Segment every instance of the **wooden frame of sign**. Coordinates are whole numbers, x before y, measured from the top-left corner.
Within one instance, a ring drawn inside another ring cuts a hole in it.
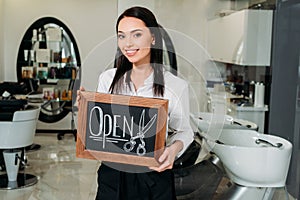
[[[80,92],[81,98],[78,113],[78,122],[76,148],[76,156],[80,158],[96,159],[97,160],[144,166],[158,166],[159,164],[157,160],[162,153],[165,145],[168,113],[168,100],[156,98],[150,98],[121,95],[116,95],[84,91]]]

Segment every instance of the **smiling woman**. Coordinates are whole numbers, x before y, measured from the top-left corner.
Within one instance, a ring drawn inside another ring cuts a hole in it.
[[[126,57],[133,65],[134,70],[132,70],[131,79],[134,85],[135,90],[142,86],[145,79],[151,74],[153,70],[150,64],[150,55],[151,45],[155,44],[155,40],[148,27],[147,28],[142,20],[132,17],[124,17],[120,22],[118,28],[118,46],[121,51]]]
[[[133,7],[126,10],[119,16],[116,26],[116,31],[118,38],[118,46],[113,69],[110,69],[100,74],[98,82],[97,92],[133,96],[152,97],[165,99],[169,101],[168,110],[168,126],[177,131],[169,137],[161,155],[157,158],[158,166],[152,167],[144,167],[133,165],[115,164],[103,161],[98,171],[98,188],[97,199],[148,199],[159,199],[163,200],[168,199],[176,199],[174,180],[172,169],[175,158],[180,157],[191,143],[194,135],[189,122],[189,94],[187,82],[175,76],[164,68],[163,61],[163,47],[162,38],[167,35],[161,33],[161,28],[157,22],[155,17],[151,11],[142,7]],[[78,104],[83,98],[78,91]]]
[[[147,28],[142,20],[132,17],[125,17],[120,21],[118,29],[118,46],[122,52],[126,57],[129,61],[133,63],[133,67],[147,67],[151,68],[149,64],[150,62],[150,51],[151,45],[155,44],[155,40],[148,27]],[[148,63],[148,66],[143,65]]]

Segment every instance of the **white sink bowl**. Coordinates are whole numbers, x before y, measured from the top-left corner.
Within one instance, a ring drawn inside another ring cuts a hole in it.
[[[280,137],[272,135],[258,133],[258,132],[251,130],[223,129],[218,140],[219,141],[205,140],[215,154],[219,157],[223,164],[228,177],[234,182],[240,185],[252,187],[281,187],[285,186],[287,176],[289,167],[292,149],[292,144],[288,141]],[[267,143],[268,142],[275,145],[280,144],[279,147],[274,147]],[[261,142],[258,145],[255,141],[259,138]]]
[[[218,115],[213,113],[203,112],[198,112],[200,113],[190,114],[190,116],[191,120],[197,128],[199,130],[207,133],[214,126],[220,127],[224,129],[244,129],[257,130],[258,126],[254,123],[247,120],[240,119],[236,119],[228,115]]]

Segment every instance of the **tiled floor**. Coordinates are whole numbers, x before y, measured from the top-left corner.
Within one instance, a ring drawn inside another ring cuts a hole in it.
[[[72,200],[90,200],[95,198],[96,184],[96,171],[99,165],[98,161],[75,158],[75,143],[73,135],[65,135],[64,140],[57,140],[56,135],[54,134],[36,134],[34,143],[42,145],[39,150],[30,152],[27,153],[29,166],[25,170],[26,173],[31,173],[39,177],[38,183],[33,186],[22,189],[14,190],[0,190],[0,199],[11,200],[65,200],[63,199]]]
[[[90,200],[94,199],[97,186],[96,179],[96,172],[100,163],[100,162],[93,160],[75,158],[75,143],[73,135],[67,135],[61,140],[57,140],[56,134],[46,134],[40,133],[35,135],[35,143],[41,145],[40,149],[36,151],[27,152],[29,166],[25,170],[26,173],[30,173],[38,176],[38,183],[32,186],[26,188],[14,190],[0,190],[0,199],[7,200]],[[217,199],[218,194],[222,193],[226,189],[228,181],[223,179],[217,190],[216,194],[213,199]],[[281,200],[286,199],[285,194],[283,189],[277,189],[273,200]],[[196,200],[200,198],[192,198]]]

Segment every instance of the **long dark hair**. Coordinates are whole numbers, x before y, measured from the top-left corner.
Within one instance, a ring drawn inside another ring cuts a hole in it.
[[[133,7],[124,11],[119,17],[116,24],[116,32],[118,32],[118,26],[120,21],[125,17],[134,17],[139,19],[143,21],[150,31],[154,36],[155,40],[155,44],[151,48],[150,54],[151,54],[150,58],[150,62],[154,72],[153,93],[156,96],[164,96],[164,87],[163,64],[163,52],[162,37],[159,26],[155,17],[153,13],[149,10],[143,7]],[[114,66],[117,70],[111,85],[110,90],[111,93],[119,93],[123,85],[124,79],[125,78],[125,83],[129,85],[130,79],[130,75],[132,67],[132,63],[123,55],[121,51],[118,46],[115,59]],[[128,71],[126,77],[123,76]]]

